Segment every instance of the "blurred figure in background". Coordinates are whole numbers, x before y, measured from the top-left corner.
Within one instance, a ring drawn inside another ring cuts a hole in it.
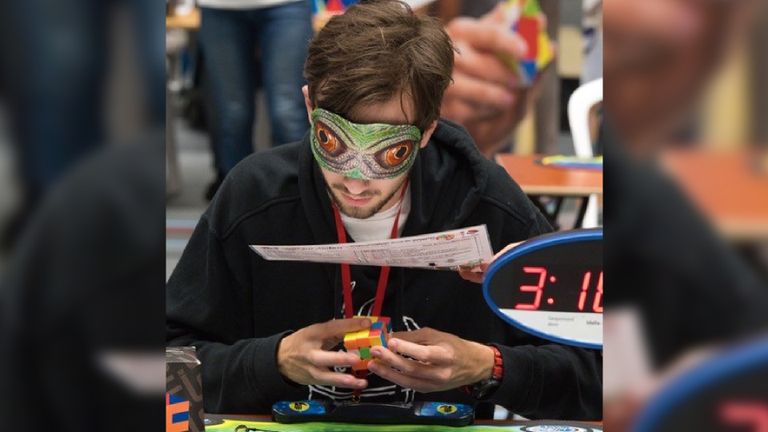
[[[164,151],[160,135],[143,137],[135,142],[105,146],[85,159],[59,181],[41,203],[0,282],[0,418],[6,430],[39,431],[53,426],[61,432],[161,430],[163,424],[164,358],[161,353],[163,344],[164,222]]]
[[[144,81],[145,121],[157,127],[164,123],[164,45],[159,45],[163,35],[162,6],[151,0],[111,1],[85,0],[66,2],[46,0],[32,0],[23,2],[4,2],[2,14],[4,21],[3,45],[5,57],[2,62],[6,78],[12,83],[7,88],[11,119],[21,187],[18,211],[3,229],[2,244],[8,249],[45,192],[78,161],[97,147],[106,139],[107,106],[104,102],[111,49],[114,42],[108,31],[117,6],[124,6],[131,18]]]
[[[218,177],[206,193],[208,200],[212,197],[228,172],[242,159],[253,151],[253,127],[255,112],[255,93],[259,76],[265,90],[273,144],[277,145],[300,140],[308,128],[301,91],[304,82],[302,72],[308,43],[312,35],[310,6],[307,0],[198,0],[202,10],[200,41],[206,77],[211,119],[211,137]],[[255,55],[258,47],[258,60]]]
[[[83,0],[78,1],[34,0],[0,3],[0,79],[8,97],[0,113],[11,120],[12,132],[0,131],[0,139],[10,137],[10,147],[19,153],[24,213],[15,220],[28,228],[5,232],[19,236],[16,247],[0,259],[0,421],[8,430],[33,431],[52,427],[64,431],[109,430],[149,430],[162,428],[163,355],[162,304],[164,222],[164,151],[161,132],[164,115],[164,4],[149,0],[117,1]],[[13,175],[2,171],[2,193],[13,193]],[[134,139],[110,139],[123,133]]]
[[[606,300],[606,334],[609,317],[634,311],[635,325],[644,336],[641,349],[628,342],[628,334],[620,334],[605,344],[605,429],[620,431],[632,428],[636,414],[673,378],[718,350],[728,350],[727,345],[768,331],[768,284],[715,230],[674,180],[657,165],[657,158],[666,148],[679,142],[680,133],[696,129],[698,103],[729,50],[745,38],[757,1],[657,0],[640,2],[625,0],[604,0],[605,99],[606,127],[600,138],[605,147],[606,263],[613,288]],[[631,351],[647,359],[647,372],[641,366],[630,371],[622,352]],[[761,196],[739,196],[745,200],[760,200]],[[726,177],[715,170],[704,175]],[[610,376],[621,375],[621,382],[613,382]]]

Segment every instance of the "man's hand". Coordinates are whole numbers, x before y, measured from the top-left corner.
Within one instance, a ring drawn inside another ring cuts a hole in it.
[[[482,153],[489,157],[493,155],[506,140],[509,135],[523,117],[530,99],[527,90],[519,88],[519,80],[515,73],[501,61],[501,56],[515,59],[524,56],[528,48],[523,38],[508,29],[503,7],[499,6],[479,19],[464,17],[457,18],[448,23],[445,28],[459,52],[455,56],[452,84],[446,90],[441,109],[441,115],[462,125],[470,132]]]
[[[335,366],[350,366],[359,360],[359,356],[353,353],[328,351],[340,343],[346,333],[370,327],[370,319],[364,318],[332,320],[324,323],[311,325],[283,338],[278,348],[277,361],[280,373],[285,377],[299,384],[317,384],[335,386],[347,388],[361,389],[367,387],[367,381],[363,379],[357,379],[350,374],[334,372],[328,369]]]
[[[494,353],[490,347],[475,342],[464,340],[456,336],[429,328],[423,328],[415,331],[394,333],[386,348],[379,346],[373,347],[371,351],[374,361],[369,364],[369,370],[379,376],[401,386],[421,392],[431,392],[447,390],[474,383],[491,377],[494,363]]]
[[[459,275],[465,280],[477,283],[482,283],[484,279],[485,273],[490,264],[490,263],[485,263],[472,267],[467,268],[465,267],[460,267],[459,271]],[[495,255],[492,260],[491,263],[496,260],[496,259],[509,250],[520,244],[522,242],[516,242],[508,245]]]

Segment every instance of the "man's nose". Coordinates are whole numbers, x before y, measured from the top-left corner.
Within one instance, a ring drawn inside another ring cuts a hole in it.
[[[368,186],[368,181],[364,180],[345,177],[343,183],[346,188],[350,194],[354,195],[358,195],[366,190]]]

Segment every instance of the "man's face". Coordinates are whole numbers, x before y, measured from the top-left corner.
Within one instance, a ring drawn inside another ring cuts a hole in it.
[[[366,163],[363,156],[355,158],[340,157],[336,160],[318,160],[321,170],[332,198],[342,213],[351,217],[365,219],[383,210],[389,209],[397,203],[400,197],[400,193],[410,171],[415,154],[421,148],[425,147],[436,123],[422,134],[410,128],[395,127],[390,129],[393,138],[390,145],[386,136],[376,139],[383,144],[371,147]],[[361,107],[353,111],[348,120],[357,124],[411,125],[412,109],[409,104],[402,105],[398,95],[385,103]],[[314,121],[315,145],[321,146],[328,141],[324,130],[318,127],[318,120],[323,120],[315,110],[314,118],[309,106],[310,121]],[[325,148],[312,148],[317,159],[321,153]],[[328,147],[333,154],[336,146],[332,143]],[[411,141],[410,145],[401,146],[397,143]],[[387,162],[391,163],[392,169],[387,172]],[[402,168],[398,168],[399,161],[403,161]],[[325,117],[326,123],[330,123],[331,118]],[[353,143],[346,143],[351,150]],[[374,170],[369,169],[376,163]]]

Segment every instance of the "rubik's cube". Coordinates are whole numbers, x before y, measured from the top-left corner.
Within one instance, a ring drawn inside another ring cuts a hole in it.
[[[391,325],[390,318],[386,317],[369,317],[372,322],[371,328],[345,334],[344,339],[344,346],[348,352],[355,352],[359,354],[360,361],[352,365],[353,372],[368,370],[368,364],[372,359],[370,351],[372,347],[377,346],[387,347],[391,330]]]
[[[545,25],[546,21],[539,4],[538,0],[507,0],[505,7],[508,23],[511,30],[519,34],[527,42],[528,49],[525,57],[517,60],[507,57],[503,58],[504,62],[512,69],[516,71],[521,80],[521,85],[530,87],[539,72],[545,68],[555,58],[551,43],[547,34]]]
[[[312,12],[313,14],[312,23],[314,31],[317,32],[334,16],[343,14],[347,6],[343,0],[312,0]]]

